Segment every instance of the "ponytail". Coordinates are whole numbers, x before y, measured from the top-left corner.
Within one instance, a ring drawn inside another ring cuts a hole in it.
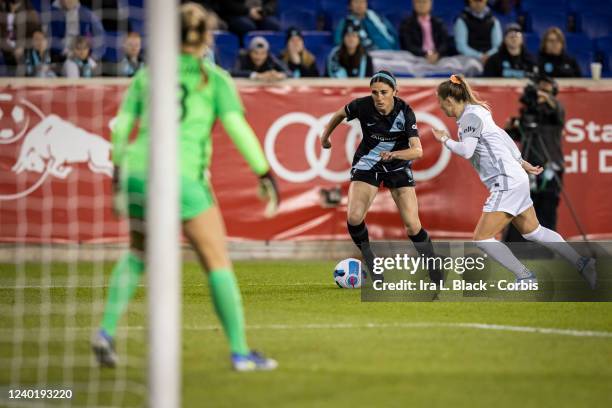
[[[206,35],[208,28],[207,22],[209,16],[205,9],[201,5],[191,2],[182,5],[180,9],[181,19],[181,42],[182,46],[193,47],[200,47],[206,43]],[[207,73],[202,62],[200,63],[201,81],[199,87],[200,89],[207,83]]]
[[[475,93],[462,75],[451,75],[449,79],[438,85],[437,92],[438,98],[445,99],[450,97],[459,102],[479,105],[488,110],[491,111],[489,104],[485,101],[479,99],[477,93]]]

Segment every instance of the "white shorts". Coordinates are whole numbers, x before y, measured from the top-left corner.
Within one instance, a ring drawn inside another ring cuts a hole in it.
[[[494,212],[501,211],[516,216],[522,213],[533,205],[530,195],[529,183],[522,183],[521,185],[509,190],[497,191],[491,192],[483,207],[483,212]]]

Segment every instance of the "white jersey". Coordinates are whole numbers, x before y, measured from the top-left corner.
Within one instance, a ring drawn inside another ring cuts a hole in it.
[[[515,188],[524,183],[529,184],[528,175],[520,164],[521,154],[515,143],[504,130],[496,125],[489,111],[481,105],[466,105],[463,113],[457,121],[459,132],[459,141],[472,137],[478,139],[474,153],[470,160],[479,175],[481,180],[490,191],[503,191]]]

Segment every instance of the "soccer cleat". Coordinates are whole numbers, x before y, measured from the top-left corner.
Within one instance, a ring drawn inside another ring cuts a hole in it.
[[[92,349],[100,366],[113,368],[116,366],[118,358],[116,353],[114,349],[114,342],[111,336],[106,333],[102,328],[97,333],[92,340]]]
[[[581,257],[577,263],[577,267],[579,272],[588,283],[592,290],[596,288],[597,275],[596,266],[596,259],[587,257]]]
[[[247,355],[241,355],[236,353],[232,353],[231,358],[232,366],[234,370],[239,372],[260,371],[270,371],[276,369],[278,365],[277,361],[271,358],[267,358],[260,353],[252,351]]]
[[[536,283],[538,282],[536,277],[534,273],[529,271],[529,275],[525,277],[521,278],[517,278],[515,282],[520,285],[514,290],[528,290],[526,289],[530,287],[528,286],[521,287],[524,285],[528,285],[532,283]]]
[[[360,250],[362,254],[367,271],[370,277],[372,282],[379,281],[384,281],[383,275],[374,273],[374,260],[376,257],[370,247],[369,243],[361,243]]]

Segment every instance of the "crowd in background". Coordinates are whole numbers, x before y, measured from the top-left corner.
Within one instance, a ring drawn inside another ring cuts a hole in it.
[[[519,78],[536,71],[555,77],[580,77],[585,75],[575,58],[568,53],[563,29],[553,26],[543,33],[537,56],[526,48],[523,25],[514,21],[503,25],[496,15],[513,12],[521,5],[515,0],[477,0],[457,1],[457,14],[450,32],[446,23],[436,16],[433,0],[412,0],[412,11],[397,25],[392,24],[380,11],[371,9],[367,0],[346,0],[346,14],[337,21],[332,29],[333,45],[326,56],[316,55],[305,47],[303,32],[297,26],[283,27],[277,15],[277,2],[273,0],[237,0],[207,1],[199,1],[216,17],[210,21],[219,30],[231,32],[239,38],[241,49],[230,72],[235,76],[267,81],[304,77],[368,77],[381,64],[397,68],[396,75],[414,76],[450,72],[470,67],[464,74],[494,77]],[[142,29],[126,22],[123,0],[107,1],[54,0],[46,12],[41,12],[28,0],[0,0],[0,75],[9,76],[52,77],[132,76],[144,64]],[[286,33],[285,46],[278,55],[273,54],[268,40],[261,35],[246,40],[248,33],[257,30],[280,31]],[[105,60],[107,33],[121,32],[119,53],[111,63]],[[211,39],[211,53],[202,57],[217,61],[219,50]],[[97,9],[108,11],[101,16]]]

